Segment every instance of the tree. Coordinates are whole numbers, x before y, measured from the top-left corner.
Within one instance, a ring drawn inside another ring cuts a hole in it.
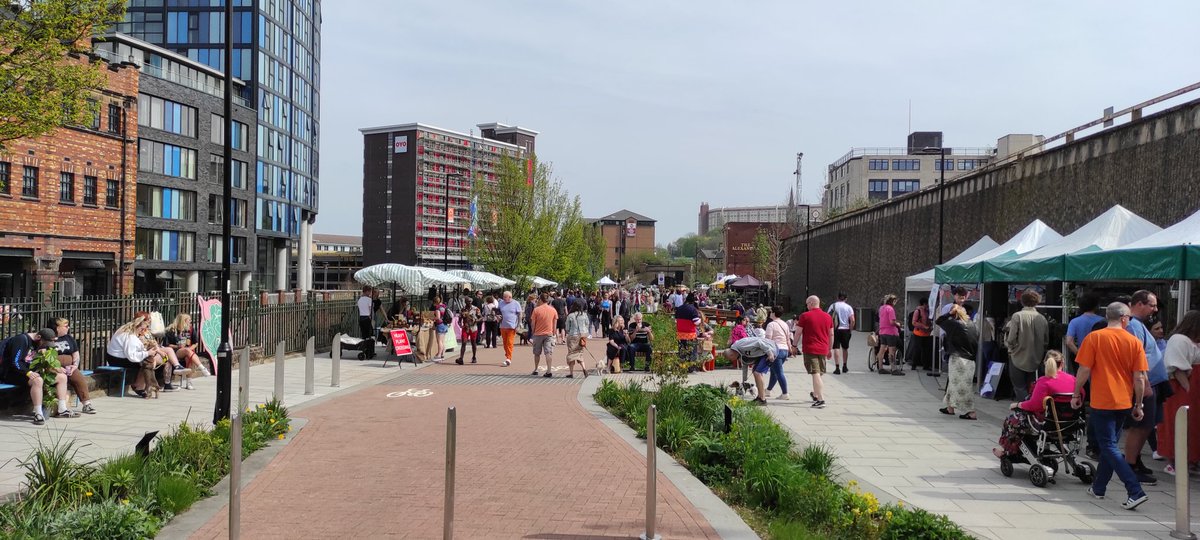
[[[790,232],[790,227],[784,224],[774,224],[774,226],[762,226],[757,230],[753,243],[753,262],[755,271],[763,281],[771,281],[774,287],[779,287],[778,280],[786,271],[790,262],[790,258],[785,251],[783,240]]]
[[[0,3],[0,151],[7,141],[42,136],[63,125],[88,123],[96,112],[96,104],[88,98],[105,87],[106,77],[99,62],[69,60],[68,55],[87,55],[90,51],[90,38],[99,31],[121,20],[124,16],[125,2],[120,0],[10,0]]]

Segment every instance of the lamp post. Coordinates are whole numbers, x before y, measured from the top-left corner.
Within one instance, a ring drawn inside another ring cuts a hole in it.
[[[946,166],[946,149],[943,144],[940,148],[940,167],[941,171],[938,190],[939,194],[939,229],[938,260],[939,264],[945,263],[944,254],[944,208],[945,194],[944,189]]]
[[[444,270],[448,270],[449,258],[449,228],[451,223],[452,211],[450,204],[450,180],[453,178],[461,179],[465,177],[462,174],[454,173],[446,176],[445,197],[446,210],[445,215],[446,221],[444,229]]]
[[[222,222],[221,315],[220,345],[217,352],[217,389],[213,423],[229,418],[231,406],[231,370],[233,350],[229,341],[231,309],[230,295],[231,279],[231,214],[233,161],[232,152],[233,127],[232,110],[232,97],[233,89],[231,68],[233,55],[232,32],[226,31],[224,47],[224,98],[223,108],[224,116],[223,165],[223,218]],[[231,28],[230,24],[233,19],[233,2],[225,2],[224,14],[227,28]]]

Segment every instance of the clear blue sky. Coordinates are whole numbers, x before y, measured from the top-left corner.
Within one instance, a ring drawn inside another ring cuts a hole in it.
[[[664,244],[695,229],[700,201],[719,206],[781,204],[794,182],[794,153],[804,152],[804,197],[818,203],[826,166],[854,146],[904,146],[912,103],[912,130],[942,130],[949,146],[989,146],[1006,133],[1054,134],[1098,117],[1107,105],[1118,109],[1198,81],[1200,1],[1156,2],[1152,9],[1129,2],[849,2],[575,1],[342,0],[323,3],[320,212],[316,232],[361,235],[362,127],[418,121],[465,132],[479,123],[496,121],[538,130],[539,158],[550,161],[569,191],[582,196],[585,214],[594,218],[624,208],[658,219],[657,242]]]

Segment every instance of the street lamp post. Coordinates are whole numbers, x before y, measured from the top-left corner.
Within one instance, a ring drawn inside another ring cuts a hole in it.
[[[811,205],[806,205],[806,220],[805,224],[806,230],[806,237],[805,244],[806,248],[805,295],[806,300],[811,295],[810,286],[811,258],[811,230],[812,226],[811,211]]]
[[[223,165],[224,175],[222,179],[223,187],[222,253],[221,282],[221,319],[220,342],[217,353],[217,389],[213,423],[229,418],[231,411],[231,370],[233,350],[229,341],[231,310],[230,294],[231,282],[231,217],[233,159],[232,154],[233,125],[232,112],[232,99],[233,88],[231,71],[233,52],[231,32],[227,31],[225,35],[224,52],[224,101],[223,106],[224,118]],[[232,28],[229,24],[233,17],[233,2],[226,2],[224,11],[226,24],[226,28]]]
[[[946,166],[946,149],[943,144],[940,149],[940,167],[941,171],[939,183],[939,229],[938,260],[939,264],[945,263],[944,254],[944,209],[945,193],[944,189]]]

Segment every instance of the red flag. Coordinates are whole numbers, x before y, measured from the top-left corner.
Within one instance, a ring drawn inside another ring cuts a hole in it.
[[[533,179],[533,163],[532,159],[527,159],[527,185],[532,187],[534,182]]]

